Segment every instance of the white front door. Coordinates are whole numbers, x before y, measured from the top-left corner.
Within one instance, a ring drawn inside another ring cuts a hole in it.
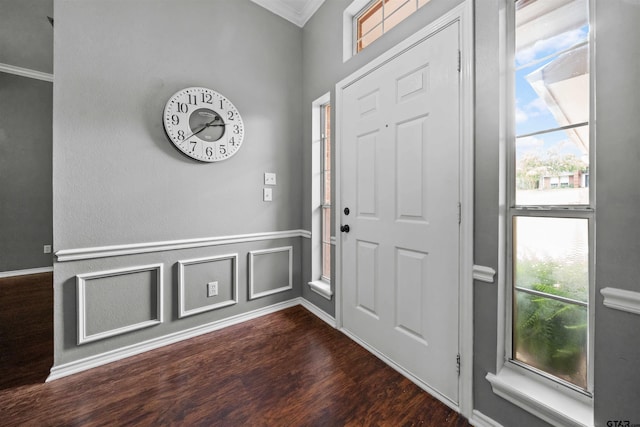
[[[459,22],[455,22],[356,81],[343,91],[341,161],[341,208],[349,208],[349,214],[339,211],[341,224],[349,226],[349,231],[341,232],[342,258],[342,327],[454,404],[458,404],[459,300],[459,276],[460,128],[458,52],[459,48]]]

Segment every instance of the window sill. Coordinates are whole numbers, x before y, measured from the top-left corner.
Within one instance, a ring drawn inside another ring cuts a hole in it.
[[[314,291],[328,300],[331,300],[333,293],[331,289],[330,283],[326,282],[322,280],[315,280],[317,281],[312,281],[308,283],[312,291]]]
[[[594,424],[592,400],[582,396],[573,396],[560,385],[552,386],[536,380],[512,367],[505,365],[497,375],[488,372],[486,378],[491,384],[494,393],[536,416],[555,426],[561,426],[592,427]]]

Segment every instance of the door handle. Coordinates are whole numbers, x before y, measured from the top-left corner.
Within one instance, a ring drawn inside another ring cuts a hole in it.
[[[349,225],[343,225],[340,227],[340,231],[343,232],[347,233],[351,230],[350,229]]]

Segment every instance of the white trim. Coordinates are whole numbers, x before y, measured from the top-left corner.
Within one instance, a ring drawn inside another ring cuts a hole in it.
[[[307,237],[308,231],[299,229],[293,230],[267,232],[225,236],[155,242],[117,245],[98,247],[59,250],[55,253],[58,262],[73,261],[108,257],[174,250],[224,245],[278,239],[301,237]]]
[[[78,360],[52,367],[50,374],[46,380],[48,382],[110,363],[152,350],[218,330],[301,304],[298,298],[234,316],[156,338]]]
[[[557,427],[593,427],[593,408],[590,402],[578,400],[567,392],[564,386],[558,385],[554,387],[535,380],[517,370],[505,365],[497,375],[488,372],[486,378],[491,384],[494,393],[539,418]]]
[[[285,247],[273,248],[261,250],[250,251],[248,255],[249,257],[249,294],[248,299],[251,300],[265,296],[290,290],[293,288],[293,246],[287,246]],[[288,267],[289,271],[288,276],[288,283],[281,287],[257,293],[254,292],[255,273],[254,268],[254,257],[257,255],[262,255],[272,253],[277,253],[279,252],[288,252]]]
[[[29,69],[7,64],[0,63],[0,72],[6,73],[39,80],[53,82],[54,78],[53,74],[51,74],[35,70]]]
[[[157,325],[163,323],[163,263],[149,265],[137,266],[77,275],[77,304],[78,314],[77,318],[78,338],[78,345],[103,339],[133,331]],[[86,302],[86,282],[90,280],[136,273],[146,271],[156,271],[156,311],[157,315],[156,319],[152,319],[138,323],[90,335],[87,335],[86,328],[87,321]]]
[[[330,287],[330,283],[326,282],[323,280],[318,280],[314,281],[308,282],[311,290],[316,293],[320,295],[328,300],[331,300],[333,293]]]
[[[433,22],[409,37],[336,84],[336,142],[334,149],[336,153],[340,153],[342,121],[341,116],[344,89],[353,83],[429,37],[437,31],[455,22],[460,22],[460,50],[461,54],[460,93],[461,142],[460,161],[460,192],[462,206],[460,232],[460,290],[459,349],[461,356],[461,370],[459,380],[459,410],[462,415],[469,418],[473,409],[473,249],[473,227],[474,197],[473,191],[474,161],[473,155],[474,151],[474,77],[473,0],[466,0]],[[336,239],[336,283],[335,292],[337,325],[342,328],[342,287],[341,280],[342,265],[341,260],[342,256],[341,239]],[[336,212],[341,212],[341,155],[336,155]],[[336,229],[334,235],[338,236],[337,226],[341,221],[335,220]]]
[[[311,239],[312,237],[312,232],[307,230],[297,230],[300,231],[300,237],[307,238],[307,239]]]
[[[362,340],[345,328],[340,328],[340,331],[378,358],[390,367],[411,381],[419,387],[449,407],[457,412],[461,412],[459,406],[448,398],[419,379],[379,351]]]
[[[477,410],[473,410],[471,418],[469,418],[469,422],[472,426],[477,427],[503,427],[503,426],[491,418],[487,416],[481,412]]]
[[[496,271],[492,268],[485,266],[477,265],[473,265],[473,279],[475,280],[482,281],[488,283],[494,283]]]
[[[317,317],[322,320],[330,326],[336,329],[336,323],[335,318],[331,316],[324,311],[320,309],[315,305],[303,298],[299,298],[300,304],[301,305]]]
[[[289,21],[302,28],[324,2],[324,0],[306,0],[306,1],[302,10],[298,10],[290,5],[290,3],[282,0],[250,0],[273,13]]]
[[[632,291],[608,287],[600,291],[604,298],[603,303],[606,307],[635,314],[640,314],[640,293]]]
[[[355,49],[354,34],[353,28],[354,26],[353,21],[355,16],[359,14],[365,6],[369,4],[372,0],[355,0],[343,11],[343,62],[345,62],[355,55],[354,53]]]
[[[43,267],[28,269],[8,271],[0,272],[0,278],[3,278],[19,276],[44,273],[53,272],[53,266],[49,267]]]
[[[178,285],[179,293],[178,297],[179,301],[179,318],[182,318],[201,313],[237,304],[238,302],[238,253],[230,254],[209,257],[178,261]],[[222,301],[188,310],[185,307],[185,284],[184,275],[186,266],[190,265],[227,260],[232,260],[233,266],[233,272],[232,276],[233,284],[233,299]]]

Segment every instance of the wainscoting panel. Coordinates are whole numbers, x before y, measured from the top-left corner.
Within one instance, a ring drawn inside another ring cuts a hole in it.
[[[162,311],[163,301],[163,264],[152,264],[77,275],[78,339],[78,344],[82,344],[156,325],[162,323],[163,319]]]
[[[178,279],[179,295],[179,317],[181,318],[237,304],[238,300],[238,253],[217,256],[178,261],[179,275]],[[208,283],[217,282],[218,295],[208,297]]]
[[[254,299],[292,289],[293,284],[292,280],[293,260],[293,246],[283,247],[252,251],[249,252],[249,300]]]

